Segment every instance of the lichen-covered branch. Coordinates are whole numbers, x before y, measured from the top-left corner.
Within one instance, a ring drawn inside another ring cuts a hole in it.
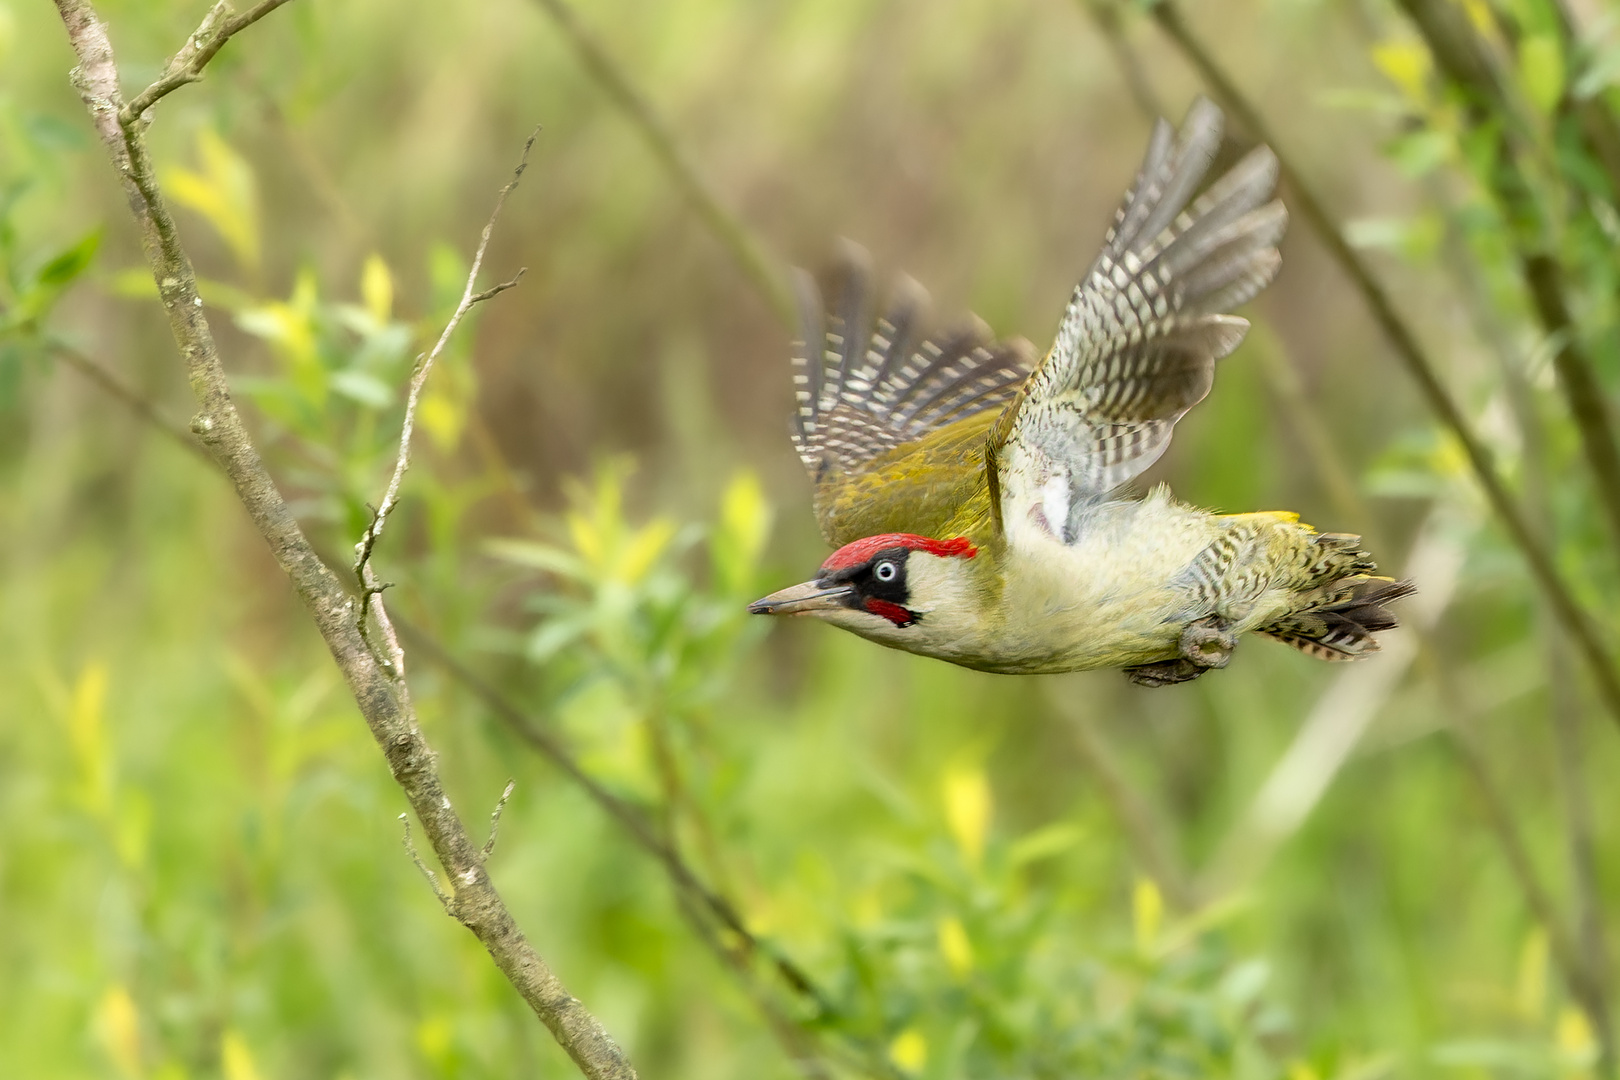
[[[184,85],[200,80],[204,68],[231,38],[290,0],[263,0],[246,12],[237,14],[227,0],[220,0],[209,12],[197,29],[187,39],[183,47],[166,65],[162,75],[124,107],[120,113],[121,122],[127,124],[143,114],[165,96]]]
[[[191,428],[231,480],[243,506],[308,609],[447,876],[450,913],[477,936],[496,963],[585,1075],[596,1080],[627,1080],[636,1072],[600,1023],[565,988],[521,932],[488,877],[479,851],[442,787],[434,755],[395,679],[382,667],[359,631],[355,602],[335,573],[317,556],[268,473],[229,394],[226,377],[196,285],[195,274],[159,188],[144,139],[145,113],[124,106],[108,31],[87,0],[55,0],[79,63],[72,76],[123,185],[172,331],[184,357],[198,409]],[[205,42],[181,68],[192,81],[212,54]],[[218,6],[209,16],[226,29],[232,24]],[[277,6],[263,3],[247,14],[256,18]]]

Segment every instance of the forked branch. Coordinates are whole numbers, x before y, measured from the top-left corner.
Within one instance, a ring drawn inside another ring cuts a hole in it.
[[[241,502],[310,613],[348,684],[370,729],[446,873],[450,913],[477,936],[501,970],[585,1075],[595,1080],[627,1080],[637,1074],[601,1024],[566,989],[523,935],[488,877],[482,855],[443,789],[434,752],[423,736],[401,679],[382,665],[359,630],[355,602],[335,573],[318,557],[266,469],[230,395],[226,375],[197,288],[195,273],[162,195],[145,141],[145,109],[175,88],[196,78],[227,37],[285,2],[266,2],[237,18],[218,5],[203,26],[214,31],[205,42],[189,42],[163,78],[126,108],[108,33],[89,0],[55,0],[79,63],[72,76],[125,190],[172,332],[185,359],[199,409],[191,428],[234,485]]]
[[[432,349],[418,360],[410,381],[395,466],[383,497],[360,541],[356,544],[353,571],[362,597],[356,625],[370,647],[368,620],[374,614],[384,635],[386,652],[379,653],[372,647],[380,662],[397,679],[404,679],[403,657],[380,596],[389,583],[379,582],[369,562],[398,499],[403,480],[410,464],[415,419],[420,397],[436,361],[442,355],[458,326],[473,307],[517,285],[527,268],[521,268],[513,278],[476,293],[476,284],[495,225],[508,196],[519,184],[540,129],[536,127],[524,144],[519,161],[509,182],[500,190],[477,245],[461,298]]]

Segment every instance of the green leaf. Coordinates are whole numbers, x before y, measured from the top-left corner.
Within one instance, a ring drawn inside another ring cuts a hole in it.
[[[554,546],[537,542],[514,539],[491,539],[483,545],[485,551],[494,556],[508,562],[583,581],[587,576],[587,569],[582,561],[574,554]]]
[[[1519,79],[1526,97],[1542,114],[1551,114],[1556,108],[1563,95],[1566,83],[1566,72],[1563,54],[1557,38],[1551,33],[1535,33],[1524,38],[1519,49]]]
[[[62,289],[80,276],[91,264],[101,241],[102,231],[98,227],[52,258],[40,269],[35,278],[37,285],[51,289]]]
[[[336,373],[331,377],[330,384],[333,390],[363,405],[378,409],[386,408],[394,403],[395,395],[393,388],[376,377],[366,372],[351,369]]]
[[[201,214],[220,235],[244,269],[253,270],[260,266],[261,240],[255,177],[251,165],[215,132],[205,128],[198,133],[197,146],[202,168],[196,171],[180,168],[167,170],[163,180],[173,200]]]

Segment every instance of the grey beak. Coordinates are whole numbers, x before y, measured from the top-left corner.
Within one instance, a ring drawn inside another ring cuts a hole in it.
[[[748,610],[751,614],[790,615],[805,614],[844,607],[843,600],[854,592],[850,585],[825,586],[816,581],[810,581],[778,591],[749,605]]]

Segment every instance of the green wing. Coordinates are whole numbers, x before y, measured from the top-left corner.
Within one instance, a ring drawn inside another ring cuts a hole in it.
[[[934,340],[920,334],[927,299],[915,282],[902,281],[886,315],[873,322],[869,271],[864,253],[850,245],[846,254],[838,303],[827,312],[813,278],[801,272],[797,280],[803,328],[792,355],[796,404],[792,441],[815,484],[815,507],[824,537],[834,546],[879,533],[906,532],[935,537],[982,502],[987,514],[986,436],[998,413],[1014,398],[1033,366],[1033,349],[1022,339],[997,344],[978,320]]]

